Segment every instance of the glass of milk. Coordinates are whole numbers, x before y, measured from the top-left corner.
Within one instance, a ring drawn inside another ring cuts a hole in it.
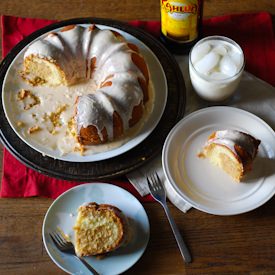
[[[189,69],[191,82],[195,91],[196,91],[199,96],[208,101],[223,101],[232,95],[235,91],[240,81],[244,66],[244,55],[242,49],[236,42],[229,38],[222,36],[209,36],[196,43],[190,52],[189,57]]]

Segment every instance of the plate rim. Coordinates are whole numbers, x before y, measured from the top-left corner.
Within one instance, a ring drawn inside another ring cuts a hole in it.
[[[47,157],[43,157],[40,153],[35,154],[30,147],[26,146],[22,149],[22,145],[14,137],[7,134],[11,129],[5,120],[0,116],[1,125],[0,134],[0,140],[8,151],[18,160],[28,167],[36,171],[55,178],[64,180],[83,181],[87,182],[93,180],[109,179],[124,175],[146,163],[156,156],[160,153],[166,136],[170,130],[182,117],[184,113],[186,105],[186,88],[184,79],[180,68],[173,55],[165,48],[163,44],[150,34],[144,30],[130,25],[125,22],[111,19],[88,17],[84,18],[75,18],[62,21],[51,24],[34,32],[25,38],[20,42],[9,52],[0,65],[0,76],[3,76],[12,59],[26,44],[30,42],[43,33],[64,26],[74,24],[87,24],[89,23],[100,24],[117,28],[129,33],[140,40],[153,51],[164,69],[168,84],[168,103],[158,124],[150,136],[135,148],[124,154],[106,161],[99,161],[92,164],[84,162],[85,166],[78,163],[74,163],[70,166],[69,162],[56,160]],[[0,104],[0,112],[3,113],[2,104]],[[174,99],[170,98],[172,94]]]
[[[145,222],[148,227],[148,234],[145,236],[147,237],[145,241],[144,245],[140,253],[133,263],[127,268],[122,270],[119,274],[124,272],[128,270],[136,264],[141,258],[147,249],[150,238],[150,233],[151,228],[149,218],[145,209],[139,200],[132,194],[128,191],[121,187],[111,183],[103,182],[92,182],[94,183],[90,183],[80,184],[69,189],[64,192],[55,199],[48,208],[44,216],[44,217],[41,230],[42,234],[43,244],[46,250],[48,255],[53,262],[55,264],[64,271],[71,274],[71,272],[66,269],[57,261],[56,260],[49,251],[47,244],[46,246],[45,232],[45,228],[47,219],[54,205],[61,200],[69,193],[76,189],[81,188],[88,188],[92,186],[98,185],[99,186],[105,186],[102,188],[106,188],[108,189],[109,187],[121,190],[126,193],[140,206],[143,211],[143,217]]]
[[[120,146],[116,147],[109,151],[99,152],[101,153],[87,155],[83,157],[69,153],[65,155],[61,154],[58,149],[52,149],[40,144],[37,144],[30,136],[24,137],[23,134],[16,130],[16,123],[10,115],[10,112],[7,107],[13,107],[10,105],[6,105],[9,101],[9,94],[6,93],[7,80],[19,57],[21,58],[29,45],[45,36],[52,31],[56,31],[62,27],[57,28],[44,33],[37,37],[29,43],[24,46],[17,54],[10,63],[5,73],[2,85],[2,103],[5,116],[12,129],[25,144],[41,154],[56,159],[63,161],[76,162],[91,162],[104,160],[118,156],[132,149],[139,144],[150,135],[151,132],[155,129],[163,114],[167,100],[168,94],[168,90],[167,79],[163,68],[159,60],[153,51],[142,41],[124,30],[109,26],[106,25],[96,24],[99,28],[104,29],[109,28],[119,32],[120,30],[123,35],[129,35],[145,48],[147,53],[149,51],[148,57],[154,59],[153,63],[148,63],[148,68],[151,65],[158,65],[159,75],[154,78],[161,76],[164,84],[163,90],[163,102],[157,97],[155,97],[155,92],[156,88],[152,80],[153,91],[155,99],[155,101],[152,103],[153,107],[151,112],[145,120],[144,124],[134,137],[130,140],[128,140]],[[148,126],[152,120],[151,116],[155,114],[156,118],[151,127]],[[154,109],[156,99],[160,105],[161,109]],[[90,25],[88,24],[76,24],[79,25]],[[149,129],[145,131],[144,128]],[[18,74],[16,78],[19,78]]]
[[[229,211],[225,212],[218,209],[209,208],[201,204],[197,203],[184,194],[173,180],[167,167],[169,166],[167,158],[168,150],[168,144],[174,132],[184,124],[186,120],[190,120],[193,117],[211,111],[228,110],[238,112],[246,115],[255,119],[263,125],[267,129],[269,133],[275,137],[275,133],[271,127],[262,119],[256,115],[250,112],[236,107],[228,106],[213,106],[209,107],[202,108],[193,112],[186,116],[177,123],[170,132],[167,137],[164,144],[162,152],[162,165],[166,179],[167,179],[168,183],[176,194],[193,207],[203,212],[210,214],[224,216],[228,216],[242,214],[256,209],[264,204],[272,198],[275,194],[275,186],[272,191],[272,192],[261,201],[252,207],[248,207],[244,208],[240,211]]]

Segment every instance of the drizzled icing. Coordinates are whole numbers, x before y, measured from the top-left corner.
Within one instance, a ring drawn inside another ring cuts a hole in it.
[[[206,144],[206,146],[212,144],[212,143],[226,146],[228,148],[233,152],[236,154],[235,145],[239,145],[241,147],[250,155],[252,159],[256,156],[257,150],[257,146],[254,145],[253,138],[249,135],[244,133],[236,130],[219,130],[221,131],[216,131],[214,137],[209,139]]]
[[[70,29],[53,33],[44,38],[33,43],[26,52],[24,58],[30,55],[36,55],[56,62],[64,72],[69,85],[75,83],[76,81],[88,79],[91,74],[92,63],[92,59],[96,59],[96,68],[91,77],[95,83],[95,88],[90,90],[88,95],[79,96],[76,111],[77,130],[79,134],[81,127],[87,128],[90,124],[96,127],[100,136],[104,126],[111,141],[113,137],[113,112],[117,111],[122,118],[124,131],[129,128],[128,123],[131,118],[133,107],[140,104],[143,99],[143,92],[138,80],[140,78],[145,80],[145,78],[140,70],[133,62],[131,56],[134,51],[130,49],[125,41],[121,38],[116,37],[110,30],[100,30],[95,28],[75,26]],[[106,78],[112,82],[111,86],[100,87],[103,82]]]
[[[123,127],[126,131],[129,127],[128,123],[131,118],[133,107],[139,104],[143,96],[138,82],[135,76],[130,73],[117,73],[112,79],[112,86],[108,86],[98,89],[95,93],[79,97],[77,107],[77,118],[78,132],[82,127],[86,128],[90,125],[96,126],[99,133],[105,126],[110,139],[113,139],[113,112],[115,111],[120,114],[120,116],[123,122]],[[103,108],[105,111],[101,112]]]

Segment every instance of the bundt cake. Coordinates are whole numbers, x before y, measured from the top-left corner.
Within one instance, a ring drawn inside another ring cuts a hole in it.
[[[78,84],[85,81],[91,81],[89,91],[83,95],[80,90],[80,95],[76,98],[74,119],[78,142],[84,145],[90,145],[104,143],[122,136],[126,131],[140,120],[144,112],[144,106],[148,99],[149,74],[146,62],[140,53],[137,46],[127,42],[123,36],[117,32],[107,29],[100,29],[94,25],[87,26],[73,25],[51,33],[45,37],[36,41],[29,46],[24,55],[24,67],[23,74],[25,79],[33,85],[43,85],[54,87],[62,85],[69,86]]]
[[[209,137],[203,149],[199,154],[199,157],[208,158],[211,163],[221,168],[232,177],[235,181],[240,182],[245,174],[252,169],[252,164],[257,154],[260,142],[261,141],[246,133],[235,130],[220,130],[212,133]]]
[[[79,207],[76,222],[74,227],[75,235],[75,250],[77,255],[81,257],[84,256],[105,254],[118,248],[127,241],[127,220],[120,210],[114,206],[106,204],[98,204],[94,202]]]

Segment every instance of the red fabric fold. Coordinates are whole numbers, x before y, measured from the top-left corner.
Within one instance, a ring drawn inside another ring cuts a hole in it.
[[[230,37],[240,44],[244,51],[246,62],[246,70],[275,86],[274,68],[275,64],[275,42],[271,15],[265,12],[252,14],[242,14],[222,16],[204,20],[203,25],[204,36],[211,35],[222,35]],[[22,197],[39,196],[55,198],[72,187],[83,183],[60,180],[49,177],[39,173],[25,166],[12,156],[8,151],[4,149],[3,164],[3,173],[0,197]],[[4,56],[20,41],[34,31],[46,26],[56,21],[6,16],[2,16],[1,20],[2,26],[2,47]],[[133,21],[129,23],[134,26],[146,30],[158,38],[160,31],[160,21]],[[150,196],[143,198],[139,195],[132,185],[125,179],[110,182],[126,189],[136,196],[141,201],[153,201]]]
[[[0,196],[10,198],[39,196],[44,197],[55,198],[64,192],[71,188],[75,186],[84,183],[71,181],[62,180],[50,177],[37,172],[27,167],[16,159],[6,150],[4,150],[3,163],[3,171],[1,191]],[[121,187],[127,190],[133,194],[136,198],[143,202],[153,201],[152,196],[141,197],[132,185],[125,179],[119,179],[121,180],[104,181],[104,182],[113,184]]]

